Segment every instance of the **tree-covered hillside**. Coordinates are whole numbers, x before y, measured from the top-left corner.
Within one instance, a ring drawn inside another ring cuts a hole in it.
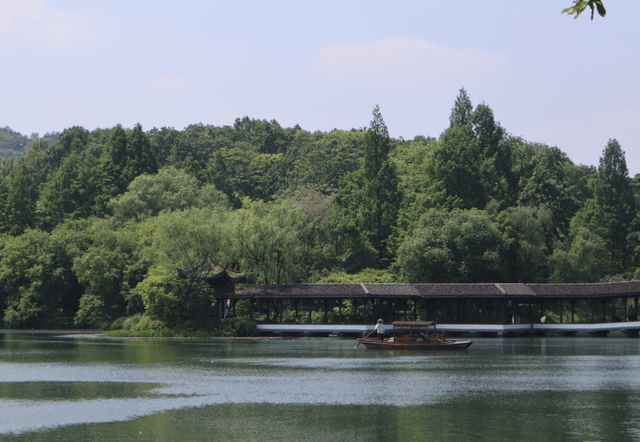
[[[638,211],[640,180],[629,178],[622,148],[614,138],[605,145],[598,169],[573,163],[560,149],[515,138],[497,122],[490,107],[484,103],[474,106],[463,88],[450,113],[450,125],[436,138],[418,136],[414,140],[390,139],[381,111],[376,105],[369,127],[347,131],[310,132],[299,127],[283,128],[274,120],[237,119],[233,126],[218,127],[195,124],[180,130],[165,127],[145,132],[142,127],[87,130],[79,126],[66,129],[56,138],[24,137],[5,127],[2,148],[15,152],[0,163],[0,299],[5,327],[106,326],[121,317],[142,313],[172,327],[198,327],[212,302],[198,275],[207,274],[213,263],[242,271],[249,282],[269,283],[335,281],[460,282],[591,282],[639,278],[640,222]]]

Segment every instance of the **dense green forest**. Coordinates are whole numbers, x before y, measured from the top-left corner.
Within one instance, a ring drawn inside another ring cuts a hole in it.
[[[218,127],[195,124],[181,130],[165,127],[145,132],[141,126],[90,130],[74,126],[59,134],[25,137],[6,127],[0,131],[0,145],[5,159],[0,163],[0,301],[4,328],[108,327],[115,321],[141,314],[168,327],[195,327],[206,322],[211,310],[210,296],[199,277],[214,263],[241,271],[249,283],[368,281],[375,282],[593,282],[640,278],[640,176],[629,178],[623,148],[612,138],[604,147],[598,168],[575,164],[559,149],[514,137],[497,122],[490,107],[484,103],[475,106],[462,88],[451,110],[449,127],[437,138],[419,136],[412,140],[391,139],[378,106],[368,127],[348,131],[310,132],[299,127],[283,128],[274,120],[237,119],[233,126]]]

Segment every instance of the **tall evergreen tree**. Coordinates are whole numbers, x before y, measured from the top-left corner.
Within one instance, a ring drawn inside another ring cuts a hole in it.
[[[637,208],[628,173],[624,152],[616,139],[610,139],[606,146],[600,159],[597,176],[591,181],[593,196],[577,214],[572,223],[572,228],[585,227],[593,231],[603,238],[608,249],[611,254],[611,271],[618,273],[624,271],[630,263],[632,252],[628,239],[629,234],[632,233],[633,222],[637,214]]]
[[[36,184],[26,168],[23,161],[20,161],[17,168],[10,177],[7,184],[5,208],[5,226],[3,226],[3,231],[7,231],[13,235],[20,235],[26,229],[35,225],[36,219],[36,203],[38,195]]]
[[[473,111],[473,105],[466,91],[463,86],[460,90],[453,107],[449,119],[451,128],[455,127],[466,126],[471,122],[471,118]]]
[[[358,228],[364,231],[373,248],[378,252],[380,266],[387,266],[391,258],[387,242],[397,221],[399,207],[401,198],[398,188],[398,180],[394,165],[389,159],[390,141],[387,128],[380,112],[379,105],[373,109],[373,119],[369,128],[366,133],[363,145],[364,155],[362,166],[358,171],[345,175],[341,181],[336,204],[345,209],[351,216],[355,217]]]
[[[141,125],[138,122],[134,127],[129,140],[127,152],[128,153],[127,164],[125,168],[125,175],[130,183],[138,175],[145,173],[152,174],[158,172],[158,163],[155,155],[151,147],[150,138],[143,130]]]

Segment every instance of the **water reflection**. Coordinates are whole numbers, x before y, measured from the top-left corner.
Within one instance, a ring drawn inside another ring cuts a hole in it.
[[[353,342],[334,339],[195,341],[183,340],[99,340],[6,336],[0,342],[0,433],[10,441],[14,432],[19,440],[132,440],[178,440],[236,440],[411,440],[429,435],[430,440],[638,440],[640,380],[639,341],[634,339],[554,338],[478,339],[468,351],[424,354],[410,351],[390,352],[353,349]]]

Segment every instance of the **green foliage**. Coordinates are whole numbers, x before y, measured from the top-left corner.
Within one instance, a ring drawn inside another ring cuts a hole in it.
[[[202,186],[199,181],[182,170],[170,166],[160,170],[157,174],[143,174],[135,178],[129,185],[126,192],[111,200],[107,205],[117,219],[122,221],[131,219],[141,221],[150,217],[158,216],[163,211],[171,212],[194,207],[198,208],[207,207],[227,207],[227,197],[212,185]]]
[[[149,270],[147,278],[138,285],[135,290],[141,297],[147,313],[151,318],[158,319],[171,328],[180,327],[185,320],[194,320],[203,324],[208,323],[212,309],[212,298],[208,292],[208,286],[203,282],[194,280],[178,278],[176,274],[160,267],[155,267]]]
[[[429,208],[458,209],[483,208],[492,200],[502,201],[509,200],[510,187],[514,181],[511,176],[512,162],[512,146],[505,138],[505,131],[494,119],[493,111],[484,103],[478,105],[474,111],[470,100],[463,87],[458,96],[450,117],[451,126],[443,134],[438,142],[430,150],[423,163],[424,171],[424,179],[421,191],[423,195],[417,195],[411,208],[403,212],[404,224],[415,222],[422,212]]]
[[[257,147],[259,152],[266,154],[276,154],[286,152],[292,136],[292,131],[283,129],[276,120],[270,120],[272,121],[251,119],[247,117],[235,119],[234,127],[237,141],[243,141],[248,142]]]
[[[593,198],[587,200],[584,206],[576,215],[572,222],[572,229],[581,227],[591,230],[603,239],[611,257],[611,269],[616,273],[624,272],[632,262],[633,252],[629,238],[633,231],[637,228],[634,224],[638,211],[632,189],[625,158],[624,152],[617,141],[614,139],[609,141],[603,152],[600,162],[597,176],[590,182],[593,193]]]
[[[95,220],[87,230],[87,235],[90,239],[86,247],[75,253],[73,269],[79,281],[83,286],[85,291],[80,299],[79,307],[74,319],[76,324],[87,324],[100,327],[104,327],[115,318],[128,312],[140,312],[142,307],[130,291],[144,278],[148,264],[142,259],[140,247],[141,237],[138,227],[134,224],[129,224],[119,229],[112,226],[109,222],[102,220]]]
[[[36,203],[38,195],[36,184],[26,167],[24,161],[20,161],[18,165],[6,179],[0,196],[3,196],[2,206],[3,212],[2,220],[4,224],[0,228],[0,232],[7,232],[13,235],[18,235],[25,231],[25,229],[35,226],[36,218]]]
[[[0,158],[17,158],[24,155],[32,141],[29,137],[23,135],[18,132],[14,131],[6,125],[4,128],[0,128]]]
[[[610,255],[606,248],[605,243],[598,235],[585,228],[577,228],[572,234],[571,245],[569,250],[558,247],[549,258],[548,263],[551,273],[550,280],[553,282],[569,282],[573,283],[582,282],[599,282],[604,276],[608,270],[610,262]]]
[[[387,270],[374,269],[370,268],[367,268],[355,274],[350,274],[343,272],[336,272],[321,278],[317,283],[396,283],[397,281],[396,276]]]
[[[500,256],[503,246],[501,235],[498,229],[484,212],[476,210],[465,211],[456,209],[450,212],[433,209],[425,212],[411,234],[407,236],[398,251],[398,267],[404,281],[411,282],[482,282],[501,281],[504,277],[504,266]]]
[[[297,266],[303,256],[302,239],[306,229],[305,216],[299,209],[283,202],[270,203],[254,202],[245,199],[242,208],[231,213],[228,219],[227,230],[230,236],[231,244],[230,252],[233,261],[239,262],[244,270],[253,273],[258,281],[267,284],[271,283],[294,282],[300,278],[300,270]]]
[[[512,282],[538,282],[544,280],[543,268],[545,259],[548,253],[547,239],[552,228],[551,212],[545,208],[517,207],[507,209],[499,214],[498,221],[503,232],[504,250],[503,255],[506,259],[506,264],[509,275],[508,280]]]
[[[343,131],[335,130],[327,133],[316,132],[312,134],[306,131],[297,131],[285,156],[285,162],[288,166],[287,179],[292,187],[305,187],[310,186],[325,194],[331,194],[337,192],[340,178],[346,174],[355,171],[360,167],[360,163],[363,152],[362,146],[366,132],[358,131]]]
[[[5,236],[0,251],[0,300],[5,300],[4,323],[9,328],[58,328],[71,326],[73,316],[78,307],[78,302],[82,290],[72,270],[72,259],[68,252],[68,248],[73,248],[73,243],[78,241],[78,236],[59,231],[48,233],[37,230],[28,230],[23,234],[16,237]]]
[[[191,208],[181,211],[165,212],[154,218],[148,220],[143,226],[149,233],[149,242],[142,252],[153,263],[171,272],[184,272],[193,280],[206,275],[210,262],[219,263],[224,261],[228,251],[228,244],[229,240],[225,226],[227,216],[226,212],[216,210]]]
[[[471,121],[471,117],[473,109],[472,103],[464,87],[460,89],[459,94],[456,99],[449,118],[450,124],[450,128],[457,127],[466,127]]]
[[[390,251],[387,244],[397,220],[401,197],[398,188],[398,180],[394,164],[389,158],[391,144],[387,129],[378,106],[373,109],[373,119],[366,133],[363,146],[364,156],[361,168],[354,172],[346,174],[341,180],[336,205],[343,210],[343,214],[351,218],[357,229],[362,230],[367,240],[376,251],[378,255],[377,260],[379,266],[388,266],[391,258]]]
[[[595,9],[601,17],[606,17],[606,11],[603,5],[602,0],[574,0],[572,6],[563,10],[562,13],[566,13],[569,15],[575,15],[574,19],[577,19],[581,13],[585,10],[587,6],[591,8],[591,20],[593,20]]]
[[[235,336],[242,337],[250,337],[257,336],[258,332],[256,323],[248,319],[242,319],[235,322],[234,330]]]
[[[572,164],[565,154],[558,149],[540,145],[526,145],[519,145],[516,153],[517,159],[518,194],[516,203],[520,206],[539,207],[545,207],[550,210],[554,226],[558,234],[567,234],[570,220],[579,208],[579,203],[571,191],[570,184],[567,179],[566,172]]]
[[[366,237],[364,232],[359,228],[355,217],[344,209],[334,204],[326,217],[320,224],[317,231],[317,241],[312,253],[312,259],[315,264],[314,270],[324,272],[330,269],[354,273],[368,267],[376,266],[378,261],[378,253]]]
[[[87,218],[91,215],[98,191],[98,183],[96,177],[98,163],[95,157],[89,156],[82,160],[78,154],[74,152],[64,159],[61,165],[50,180],[44,186],[39,202],[39,208],[42,212],[41,216],[44,229],[50,229],[54,227],[65,219],[78,219]]]

